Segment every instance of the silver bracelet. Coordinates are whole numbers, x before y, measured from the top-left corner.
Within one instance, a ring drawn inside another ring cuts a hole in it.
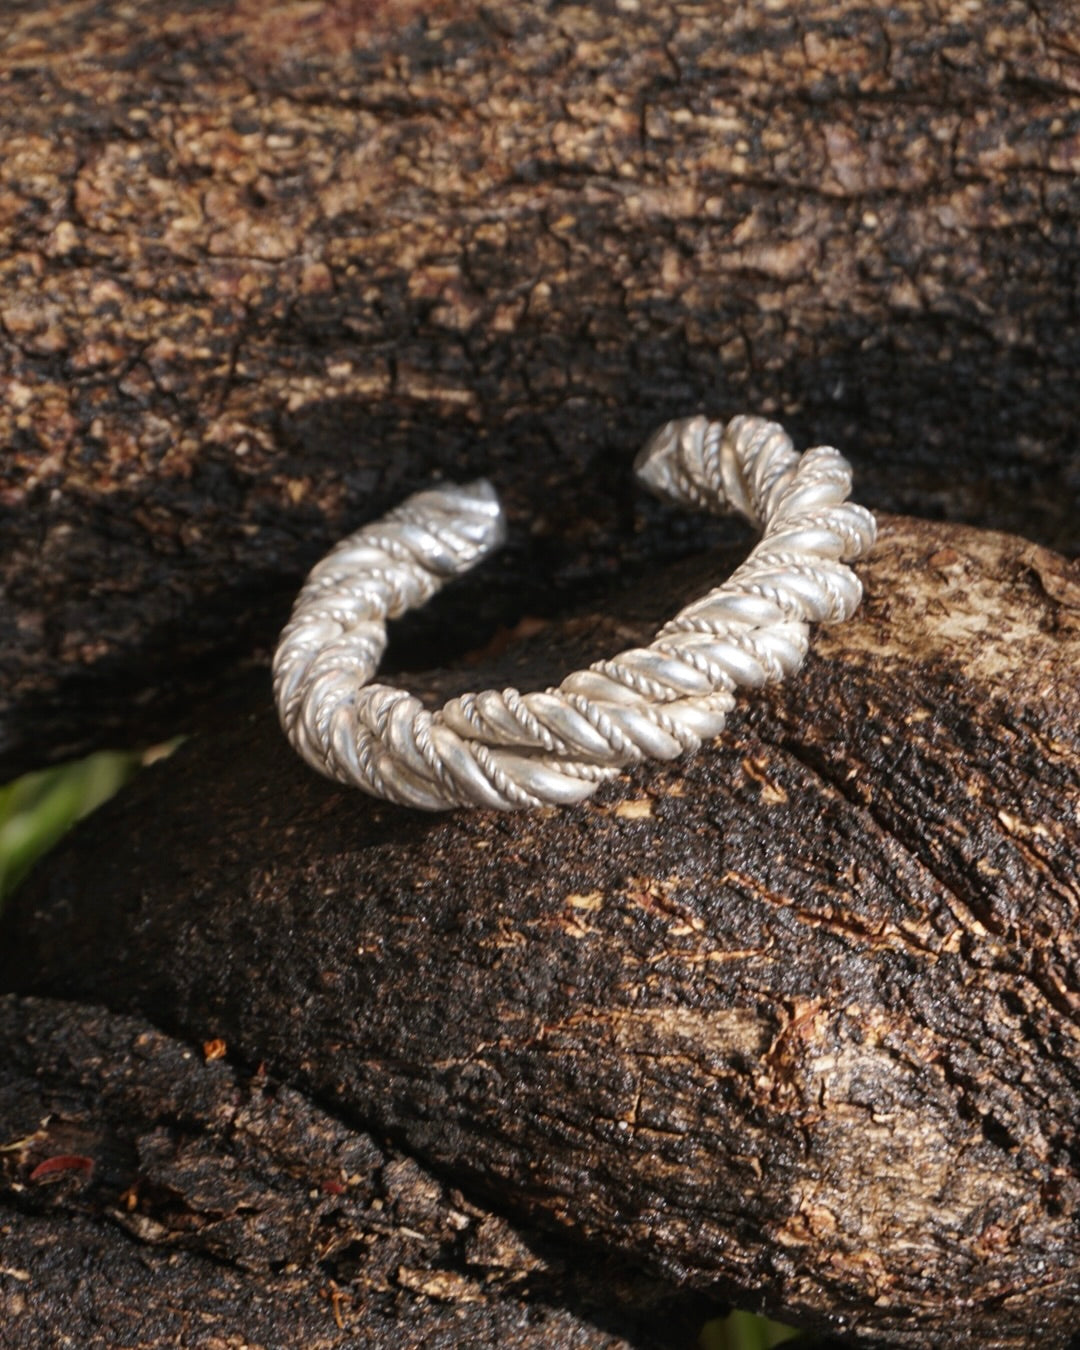
[[[523,694],[512,688],[460,695],[433,712],[402,688],[370,683],[386,646],[386,621],[428,601],[447,581],[471,568],[504,540],[504,518],[489,482],[444,486],[415,494],[382,519],[365,526],[337,545],[307,576],[272,662],[275,699],[286,736],[306,761],[326,776],[398,803],[431,811],[471,805],[506,810],[579,803],[625,767],[645,759],[671,760],[721,732],[738,687],[755,688],[797,671],[807,653],[807,622],[834,622],[849,618],[861,600],[861,584],[844,562],[866,555],[877,534],[873,515],[846,500],[851,488],[851,467],[833,447],[816,447],[800,456],[779,424],[743,415],[724,425],[699,416],[668,423],[653,435],[635,461],[637,477],[656,494],[678,504],[718,512],[734,509],[762,531],[762,538],[728,580],[679,612],[646,647],[630,649],[569,675],[556,687]]]

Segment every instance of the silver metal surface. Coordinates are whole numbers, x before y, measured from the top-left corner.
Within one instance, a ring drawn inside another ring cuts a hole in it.
[[[399,687],[370,683],[386,645],[386,620],[428,601],[444,583],[475,565],[503,541],[505,524],[491,484],[449,485],[415,494],[390,514],[347,537],[311,571],[278,643],[273,665],[275,699],[287,738],[310,765],[327,776],[404,805],[432,811],[464,806],[510,809],[578,803],[630,763],[691,753],[722,729],[738,688],[757,688],[795,672],[806,655],[808,622],[838,622],[851,616],[861,600],[861,584],[846,563],[867,554],[877,534],[872,514],[846,500],[851,488],[851,468],[835,448],[817,447],[798,455],[780,425],[746,415],[724,424],[699,416],[668,423],[654,434],[634,462],[638,476],[655,494],[677,504],[716,512],[737,511],[763,532],[760,541],[728,580],[675,615],[647,647],[630,649],[568,676],[556,688],[524,694],[512,689],[461,695],[434,712]]]

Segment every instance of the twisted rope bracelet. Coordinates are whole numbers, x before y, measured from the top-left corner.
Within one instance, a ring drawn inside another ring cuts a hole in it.
[[[844,562],[864,556],[876,539],[873,515],[848,501],[851,468],[835,448],[816,447],[799,456],[781,426],[757,417],[737,416],[725,426],[700,416],[668,423],[652,436],[634,463],[639,478],[656,494],[678,504],[719,512],[734,509],[763,531],[761,539],[731,578],[679,612],[646,647],[629,649],[566,677],[557,688],[523,694],[512,688],[461,695],[433,713],[402,688],[370,683],[386,645],[386,620],[424,603],[449,580],[472,567],[504,540],[504,520],[492,487],[484,480],[423,491],[339,543],[310,573],[280,639],[273,665],[275,699],[284,730],[295,749],[320,773],[395,802],[431,811],[469,805],[509,809],[578,803],[628,764],[690,753],[722,730],[737,687],[756,688],[797,671],[808,649],[807,624],[849,619],[861,600],[861,584]]]

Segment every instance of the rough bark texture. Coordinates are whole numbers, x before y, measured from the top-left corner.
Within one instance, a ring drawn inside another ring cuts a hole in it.
[[[60,1345],[117,1350],[171,1346],[338,1350],[360,1345],[389,1350],[445,1350],[465,1346],[534,1350],[621,1350],[689,1346],[706,1313],[703,1301],[670,1293],[601,1258],[584,1267],[568,1248],[528,1239],[391,1148],[343,1125],[264,1073],[241,1074],[221,1059],[164,1036],[144,1022],[83,1006],[6,998],[0,1006],[0,1345],[7,1350],[51,1350]]]
[[[220,1036],[244,1071],[200,1058],[142,1021],[18,999],[0,1004],[0,1143],[29,1141],[0,1154],[0,1345],[200,1343],[629,1346],[676,1344],[691,1306],[656,1294],[599,1323],[590,1300],[624,1301],[628,1268],[878,1344],[1063,1347],[1080,1322],[1080,690],[1080,580],[1059,556],[997,536],[894,521],[866,573],[870,599],[859,622],[819,642],[802,681],[755,704],[715,749],[684,765],[641,771],[579,811],[420,819],[339,791],[306,773],[276,732],[263,677],[217,685],[265,653],[301,573],[330,540],[437,476],[491,475],[508,501],[513,538],[501,562],[399,633],[398,662],[463,653],[524,614],[551,620],[541,636],[427,680],[431,693],[500,680],[539,684],[643,634],[703,577],[700,561],[646,585],[642,569],[701,548],[701,525],[636,502],[626,473],[631,450],[660,419],[698,409],[778,413],[800,440],[834,441],[853,457],[866,502],[998,525],[1076,552],[1080,78],[1076,4],[641,3],[535,4],[6,0],[0,58],[0,776],[95,745],[209,728],[72,838],[6,915],[0,950],[5,985],[122,1007],[195,1044]],[[95,1159],[85,1172],[34,1168],[56,1156]]]
[[[642,768],[579,810],[513,816],[477,812],[427,819],[341,790],[310,775],[288,749],[267,709],[192,741],[79,831],[16,899],[2,937],[7,986],[104,1000],[199,1040],[214,1036],[349,1119],[392,1136],[421,1160],[524,1221],[572,1235],[696,1290],[759,1300],[780,1316],[877,1344],[1063,1347],[1080,1324],[1080,687],[1080,571],[1052,553],[1001,535],[892,519],[863,573],[869,599],[854,622],[820,634],[801,678],[752,702],[716,747],[676,766]],[[638,638],[727,563],[697,559],[478,665],[430,678],[430,692],[509,681],[528,687]]]
[[[780,413],[799,437],[838,443],[857,461],[861,493],[877,505],[994,524],[1075,551],[1080,127],[1076,4],[854,3],[526,3],[203,0],[6,0],[0,44],[0,586],[0,776],[94,745],[173,734],[225,665],[266,647],[287,609],[286,593],[327,542],[436,475],[491,474],[508,495],[517,539],[497,580],[462,594],[460,615],[488,627],[519,612],[555,612],[569,590],[688,544],[686,526],[653,513],[635,530],[624,464],[657,421],[701,407]]]

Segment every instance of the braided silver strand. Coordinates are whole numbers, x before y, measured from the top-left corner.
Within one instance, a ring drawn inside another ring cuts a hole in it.
[[[460,695],[433,712],[405,690],[371,682],[386,645],[386,620],[424,603],[447,581],[472,567],[504,540],[504,520],[492,487],[485,480],[419,492],[382,519],[362,528],[336,546],[310,573],[279,642],[273,664],[275,698],[284,731],[301,756],[322,774],[401,804],[432,811],[470,805],[506,809],[578,803],[626,766],[644,759],[668,760],[694,750],[721,731],[738,687],[756,688],[795,672],[807,654],[807,623],[849,619],[861,599],[861,584],[844,562],[866,555],[877,533],[872,514],[846,500],[851,488],[851,468],[835,448],[817,447],[799,455],[781,426],[757,417],[739,416],[725,425],[700,416],[668,423],[653,435],[634,463],[638,476],[654,493],[680,505],[718,512],[735,510],[763,531],[761,539],[731,578],[679,612],[646,647],[629,649],[566,677],[558,687],[524,694],[512,689]]]

